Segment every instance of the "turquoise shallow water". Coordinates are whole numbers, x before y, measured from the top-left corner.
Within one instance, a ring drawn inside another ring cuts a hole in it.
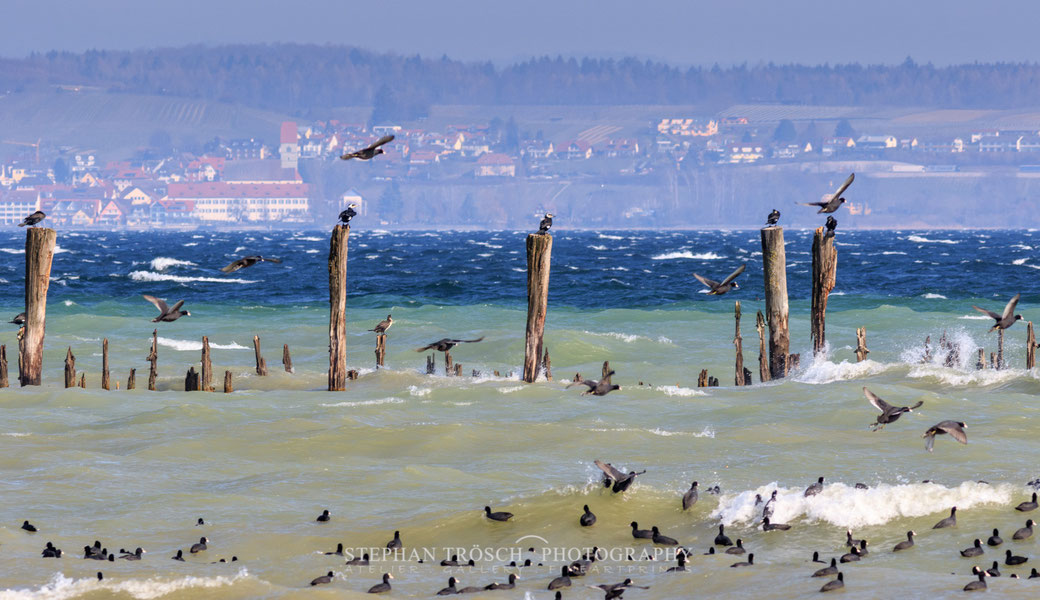
[[[394,597],[431,597],[454,574],[462,587],[522,576],[516,590],[488,592],[473,597],[551,598],[545,587],[564,561],[595,545],[609,554],[563,597],[598,598],[603,595],[581,586],[633,579],[651,589],[627,591],[625,598],[678,598],[699,594],[789,599],[816,592],[824,581],[810,578],[812,551],[839,556],[847,527],[870,542],[871,555],[844,570],[849,597],[954,596],[970,579],[970,566],[1000,560],[1003,577],[988,582],[1001,596],[1035,598],[1034,581],[1009,579],[1011,572],[1026,576],[1036,557],[1036,541],[1011,542],[1011,534],[1029,518],[1012,507],[1029,496],[1040,444],[1035,433],[1037,372],[1024,370],[1025,327],[1016,324],[1005,341],[1010,369],[975,371],[974,348],[996,346],[971,303],[1002,304],[990,291],[932,275],[931,291],[900,297],[893,288],[831,296],[827,355],[810,360],[806,301],[792,274],[791,350],[803,353],[802,366],[785,381],[733,388],[733,300],[742,299],[745,365],[757,365],[755,270],[750,264],[747,290],[718,299],[705,297],[686,281],[683,298],[668,299],[681,273],[726,259],[645,259],[651,274],[628,280],[646,300],[633,307],[604,294],[583,305],[574,280],[554,279],[546,336],[555,381],[524,385],[513,375],[522,360],[525,316],[521,301],[468,302],[457,293],[441,304],[375,291],[351,299],[347,361],[362,374],[344,393],[326,393],[327,310],[319,293],[263,293],[282,285],[264,265],[234,275],[259,284],[98,277],[95,286],[117,292],[112,300],[73,279],[52,286],[43,387],[0,390],[0,598],[239,598],[360,597],[386,570],[394,573]],[[186,297],[193,316],[159,327],[160,392],[99,390],[101,337],[109,337],[114,382],[136,367],[139,389],[146,382],[151,307],[132,296],[155,291],[166,297]],[[628,522],[660,528],[693,551],[688,574],[664,574],[662,561],[626,560],[651,547],[630,538]],[[454,349],[454,359],[481,378],[428,376],[416,347],[443,336],[481,337],[486,341]],[[197,362],[203,334],[211,338],[215,372],[234,372],[234,394],[183,393],[183,372]],[[408,552],[361,570],[325,553],[341,542],[349,549],[380,548],[400,529]],[[729,569],[736,556],[703,556],[721,522],[756,555],[754,568]],[[892,402],[926,404],[878,433],[868,431],[876,413],[862,396],[863,385]],[[576,371],[593,378],[608,358],[623,389],[600,399],[564,387]],[[596,459],[647,472],[621,496],[600,488]],[[969,445],[939,438],[931,455],[924,450],[922,431],[944,418],[967,421]],[[81,560],[82,547],[98,539],[109,549],[142,547],[148,551],[141,562]],[[961,363],[945,368],[940,357],[922,364],[924,336],[937,340],[944,330],[961,351]],[[780,490],[774,519],[792,524],[791,532],[761,532],[754,495]],[[370,327],[393,311],[386,370],[374,371]],[[957,554],[996,526],[1007,542],[974,561]],[[89,388],[61,390],[62,358],[70,345]],[[434,565],[453,548],[479,552],[476,567],[451,571]],[[262,379],[252,372],[252,335],[260,334],[271,375]],[[870,360],[856,364],[852,350],[858,326],[867,326]],[[206,535],[210,549],[182,564],[168,559]],[[188,264],[152,270],[147,272],[195,279],[211,276]],[[678,501],[692,479],[701,483],[701,500],[685,514]],[[1035,282],[1023,276],[1021,312],[1031,320]],[[855,265],[840,262],[838,293],[854,288]],[[483,505],[517,514],[509,524],[491,523],[482,516]],[[151,255],[200,263],[180,246],[153,249]],[[919,533],[915,549],[894,555],[890,550],[911,528]],[[930,530],[955,505],[960,509],[955,530]],[[695,389],[702,367],[722,381],[720,388]],[[1023,567],[1003,567],[1003,549],[1031,557]],[[47,540],[69,553],[58,561],[38,557]],[[804,488],[822,474],[828,484],[818,497],[802,498]],[[296,374],[280,370],[280,345],[291,347]],[[676,262],[675,275],[658,284],[654,264]],[[331,569],[337,576],[329,586],[311,590],[307,582]],[[589,530],[576,524],[584,503],[599,517]],[[1025,254],[1000,267],[1001,272],[1031,271]],[[979,251],[965,242],[933,244],[966,256]],[[17,313],[17,295],[9,285],[0,310]],[[688,233],[690,254],[708,252],[708,242]],[[365,289],[364,258],[355,257],[349,268]],[[519,557],[535,564],[519,570],[502,566]],[[32,536],[17,527],[26,518],[41,529]],[[334,515],[327,525],[313,522],[325,507]],[[99,269],[125,273],[138,268],[107,264]],[[15,332],[0,334],[10,350]],[[235,555],[236,564],[209,564]],[[67,267],[56,279],[78,276]],[[955,239],[928,232],[925,239]],[[719,484],[720,496],[703,491]]]

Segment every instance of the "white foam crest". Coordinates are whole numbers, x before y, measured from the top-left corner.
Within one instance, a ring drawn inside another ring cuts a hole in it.
[[[602,245],[591,245],[587,248],[598,251],[602,251],[607,250],[607,247]]]
[[[432,393],[432,388],[423,388],[418,386],[412,385],[408,389],[410,395],[417,397],[421,397],[426,396]]]
[[[658,428],[590,428],[589,431],[598,432],[630,432],[647,433],[663,437],[671,437],[676,436],[693,437],[702,438],[700,437],[715,438],[715,432],[710,426],[705,428],[700,432],[671,431]]]
[[[200,282],[223,283],[231,283],[250,284],[257,282],[254,280],[250,280],[231,278],[197,277],[181,276],[150,271],[132,271],[128,276],[135,281],[169,281],[181,283]]]
[[[62,246],[55,244],[54,254],[69,252],[69,250],[61,247]]]
[[[0,434],[1,435],[11,437],[27,437],[31,435],[31,433],[23,432],[8,432],[10,433],[6,433]]]
[[[74,301],[70,300],[64,300],[63,303],[66,306],[72,306],[77,304]]]
[[[991,317],[983,315],[963,315],[965,316],[958,317],[958,319],[969,320],[991,320]]]
[[[160,336],[157,339],[157,343],[162,346],[168,347],[178,351],[202,351],[202,342],[193,340],[183,340],[167,338]],[[229,344],[221,344],[210,342],[211,349],[234,350],[244,350],[251,349],[233,342]]]
[[[294,238],[301,241],[309,241],[318,242],[323,241],[323,238],[311,236],[308,236],[304,237],[300,237]]]
[[[344,402],[329,404],[320,404],[324,407],[353,407],[374,405],[393,404],[403,403],[404,399],[389,397],[363,401]]]
[[[191,243],[186,243],[181,246],[185,247],[191,247],[198,246],[198,243],[196,242],[189,242]]]
[[[691,259],[702,260],[712,260],[721,259],[725,257],[715,254],[714,252],[700,253],[695,254],[688,250],[684,251],[675,251],[657,255],[651,257],[651,260]]]
[[[1036,378],[1035,374],[1031,371],[1023,369],[976,369],[972,367],[964,369],[950,368],[930,363],[913,367],[906,376],[910,378],[933,378],[946,385],[953,386],[987,386],[1003,384],[1020,378],[1031,377]]]
[[[0,248],[0,252],[2,252],[10,254],[23,254],[25,253],[24,249],[6,248]]]
[[[847,360],[837,363],[830,361],[825,354],[820,354],[800,373],[795,376],[794,381],[810,384],[823,384],[866,377],[881,373],[893,367],[894,365],[875,361],[868,359],[861,362],[851,363]]]
[[[1027,258],[1020,258],[1012,261],[1012,264],[1018,266],[1022,265],[1029,259]]]
[[[601,239],[618,240],[620,240],[625,239],[621,236],[617,236],[599,233],[598,236]]]
[[[904,255],[908,254],[906,252],[898,251],[884,251],[883,250],[882,255]]]
[[[1033,247],[1027,245],[1021,244],[1015,244],[1010,247],[1028,251],[1033,250]]]
[[[513,386],[511,387],[505,387],[497,388],[497,392],[504,394],[508,394],[516,392],[525,389],[524,386]]]
[[[964,372],[974,372],[976,356],[978,345],[972,337],[964,330],[954,330],[947,333],[947,343],[954,351],[953,366],[947,368],[946,363],[949,350],[942,349],[938,343],[942,336],[936,335],[931,336],[933,341],[929,349],[931,355],[927,366],[936,369],[953,373]],[[912,365],[924,366],[925,360],[925,349],[923,344],[905,349],[899,357],[902,362]]]
[[[196,263],[189,261],[168,257],[164,257],[160,256],[153,259],[150,263],[152,270],[161,271],[173,266],[195,266]]]
[[[885,524],[900,518],[922,517],[934,514],[937,521],[947,516],[952,505],[964,510],[981,505],[1009,504],[1016,489],[1009,484],[992,485],[964,481],[958,486],[950,488],[934,483],[922,483],[893,485],[883,484],[863,490],[843,483],[828,483],[818,495],[805,498],[803,488],[780,488],[774,483],[733,495],[726,494],[720,495],[718,507],[710,514],[726,525],[758,523],[763,505],[755,506],[755,494],[767,500],[774,489],[778,490],[772,521],[779,523],[788,523],[798,520],[822,521],[841,527],[854,529]]]
[[[943,295],[934,293],[927,293],[922,295],[923,298],[928,299],[947,299],[947,297]]]
[[[125,594],[138,600],[152,600],[186,589],[227,587],[233,585],[240,580],[251,577],[246,569],[241,569],[236,575],[207,577],[189,576],[174,578],[123,579],[99,581],[93,577],[76,579],[68,577],[61,573],[55,574],[50,581],[37,589],[0,590],[0,600],[64,600],[95,593],[102,590],[107,591],[112,595]]]
[[[954,240],[942,239],[931,239],[920,236],[915,235],[911,235],[906,238],[908,241],[920,243],[933,243],[954,244],[958,244],[959,242]]]
[[[668,385],[664,386],[657,386],[652,389],[663,393],[668,396],[686,397],[699,396],[708,396],[706,392],[693,388],[682,387],[675,385]]]
[[[247,250],[247,247],[243,246],[237,246],[233,252],[233,253],[237,253],[236,254],[245,250]]]

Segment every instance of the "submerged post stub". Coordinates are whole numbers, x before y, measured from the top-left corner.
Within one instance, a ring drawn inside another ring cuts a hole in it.
[[[20,386],[41,385],[43,349],[45,332],[46,304],[56,239],[56,233],[53,229],[32,227],[26,230],[25,257],[25,283],[24,287],[26,320],[23,334],[20,340],[19,371]]]
[[[344,391],[347,379],[346,358],[346,332],[345,319],[348,243],[350,230],[349,225],[336,225],[331,233],[328,263],[330,302],[329,341],[329,358],[328,391]]]
[[[537,379],[544,351],[543,347],[544,325],[547,312],[547,301],[553,238],[549,233],[541,234],[529,234],[526,241],[527,257],[527,276],[528,308],[523,379],[525,382],[532,383]]]
[[[64,380],[65,388],[71,388],[76,386],[76,380],[75,357],[72,352],[70,347],[68,347],[64,368]]]
[[[837,252],[834,243],[834,236],[826,233],[824,227],[818,227],[814,233],[812,248],[812,287],[811,310],[811,333],[813,344],[814,355],[823,351],[826,343],[825,334],[825,316],[829,294],[833,289],[836,283]]]
[[[128,377],[126,388],[127,390],[131,390],[135,389],[136,379],[136,369],[132,368]]]
[[[784,242],[783,227],[772,226],[761,229],[761,239],[765,289],[766,317],[769,328],[769,362],[771,379],[784,378],[788,371],[789,337],[788,320],[789,314],[786,275],[786,256]]]

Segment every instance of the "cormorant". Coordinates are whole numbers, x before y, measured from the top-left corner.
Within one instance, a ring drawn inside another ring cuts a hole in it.
[[[152,319],[152,322],[172,322],[185,315],[190,316],[190,312],[180,310],[185,301],[179,301],[172,307],[168,307],[164,300],[159,299],[149,295],[143,295],[143,298],[153,304],[160,311],[159,315]]]
[[[374,332],[378,334],[382,334],[386,332],[393,324],[393,320],[390,314],[388,314],[386,319],[377,324],[373,329],[367,330]]]
[[[738,289],[739,285],[733,281],[745,271],[746,264],[739,267],[720,283],[706,278],[696,273],[693,274],[696,279],[710,289],[709,295],[722,295],[733,289]]]
[[[347,208],[340,213],[339,218],[339,222],[345,224],[349,224],[352,218],[356,216],[357,212],[354,210],[357,205],[353,203],[350,203]]]
[[[553,223],[553,213],[546,213],[543,219],[540,221],[538,234],[544,235],[547,234]]]
[[[767,225],[772,226],[777,224],[780,218],[781,214],[777,209],[773,209],[767,218]]]
[[[437,351],[446,352],[448,351],[456,345],[462,343],[474,343],[482,341],[484,338],[483,336],[477,339],[469,340],[454,339],[446,338],[439,340],[421,348],[416,349],[417,352],[421,352],[432,349]]]
[[[923,405],[923,401],[920,401],[911,407],[900,407],[892,406],[870,391],[865,387],[863,387],[863,392],[865,396],[872,405],[879,410],[882,411],[873,424],[873,431],[879,430],[889,423],[895,422],[904,412],[911,412]]]
[[[995,325],[989,330],[991,332],[998,329],[1006,329],[1013,325],[1018,320],[1022,320],[1022,316],[1013,314],[1021,294],[1016,294],[1008,303],[1005,308],[1003,314],[999,315],[988,310],[973,305],[974,309],[987,315],[996,321]]]
[[[390,135],[385,135],[367,147],[340,156],[342,160],[349,160],[355,158],[362,160],[369,160],[380,154],[384,154],[386,152],[379,147],[394,140],[396,136]]]
[[[259,262],[270,262],[280,264],[283,260],[276,258],[267,258],[257,255],[251,255],[239,259],[220,269],[223,273],[231,273],[254,265]]]
[[[850,186],[854,179],[854,173],[852,173],[831,197],[827,201],[800,203],[809,206],[817,206],[821,207],[817,214],[822,213],[834,213],[847,200],[840,195]]]
[[[19,227],[29,226],[33,227],[47,217],[44,212],[38,210],[26,217],[23,222],[19,223]]]

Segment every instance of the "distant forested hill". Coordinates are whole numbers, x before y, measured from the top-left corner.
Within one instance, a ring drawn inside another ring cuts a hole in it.
[[[734,103],[789,103],[827,105],[892,105],[961,108],[1012,108],[1036,104],[1040,95],[1040,64],[973,64],[945,67],[917,64],[909,59],[899,66],[826,65],[818,66],[760,64],[721,68],[677,68],[666,64],[639,60],[539,58],[508,66],[376,53],[345,46],[279,44],[271,45],[192,46],[179,48],[127,51],[50,52],[21,59],[0,59],[0,92],[31,90],[57,85],[96,86],[108,91],[210,99],[293,113],[338,106],[374,104],[379,118],[404,119],[422,116],[431,104],[532,104],[537,105],[696,104],[717,108]]]

